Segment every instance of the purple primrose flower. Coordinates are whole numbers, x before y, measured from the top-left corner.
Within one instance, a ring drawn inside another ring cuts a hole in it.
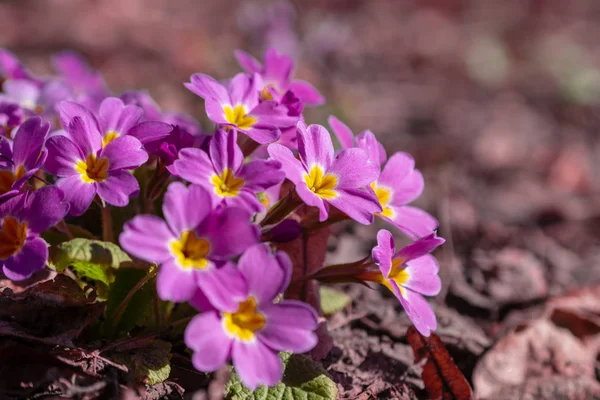
[[[252,74],[256,73],[260,74],[263,84],[263,88],[259,88],[264,99],[273,99],[280,101],[289,90],[305,104],[313,106],[322,105],[325,100],[318,90],[309,83],[302,80],[292,80],[291,78],[294,67],[294,62],[292,57],[278,53],[274,48],[270,48],[265,54],[264,65],[247,53],[239,50],[234,53],[241,67],[248,73]]]
[[[261,82],[261,77],[257,73],[251,76],[242,73],[237,75],[232,79],[227,88],[209,76],[202,74],[195,74],[191,76],[191,82],[184,84],[188,89],[204,99],[207,115],[216,124],[235,129],[247,135],[255,141],[261,144],[271,143],[277,140],[281,134],[281,129],[296,125],[299,117],[288,115],[288,108],[273,101],[267,101],[259,102],[259,93]]]
[[[186,148],[194,146],[196,139],[189,133],[178,125],[175,125],[169,135],[162,139],[150,142],[145,145],[146,150],[151,154],[156,155],[168,166],[172,165],[178,158],[180,149]]]
[[[134,105],[125,105],[121,99],[114,97],[110,97],[103,100],[100,106],[97,116],[90,110],[80,104],[69,101],[62,101],[58,106],[63,127],[67,127],[74,117],[81,117],[91,125],[96,125],[91,128],[100,133],[102,147],[106,146],[114,140],[123,136],[130,136],[137,139],[144,144],[167,137],[173,128],[170,124],[158,121],[146,121],[140,122],[143,113],[142,109]]]
[[[147,91],[127,91],[120,96],[124,103],[128,105],[135,105],[143,109],[142,121],[146,121],[150,120],[161,121],[175,126],[179,126],[182,131],[186,132],[195,137],[201,135],[201,131],[198,121],[190,115],[180,112],[162,112],[157,104]]]
[[[129,201],[129,197],[139,191],[139,185],[135,178],[128,170],[136,168],[147,161],[148,157],[139,140],[132,135],[119,136],[103,146],[103,137],[100,132],[98,123],[92,114],[87,111],[78,116],[73,117],[65,128],[64,132],[56,133],[47,139],[48,157],[45,164],[46,170],[60,178],[55,184],[65,191],[65,196],[71,206],[70,213],[75,216],[83,214],[89,206],[96,194],[104,201],[112,205],[121,207],[127,205]],[[64,102],[59,105],[71,111],[76,108],[86,109],[76,103]],[[64,115],[62,108],[60,113]]]
[[[41,81],[34,77],[32,73],[26,68],[23,65],[13,53],[5,49],[0,48],[0,78],[9,79],[23,79],[31,81],[41,86]]]
[[[44,110],[44,105],[42,95],[42,88],[33,81],[26,79],[7,79],[2,85],[3,92],[0,96],[0,101],[17,104],[26,112],[29,117],[40,113]]]
[[[286,177],[296,185],[296,191],[302,200],[308,205],[318,207],[320,211],[320,221],[325,221],[328,217],[330,203],[353,219],[363,224],[373,223],[374,213],[382,211],[374,194],[361,189],[375,180],[379,173],[379,166],[374,162],[370,161],[366,152],[357,148],[345,149],[335,156],[333,146],[329,132],[323,127],[319,125],[311,125],[307,127],[304,123],[298,123],[297,135],[300,160],[296,159],[290,149],[280,144],[271,144],[268,149],[270,156],[274,159],[280,161]]]
[[[164,300],[180,302],[190,300],[199,286],[207,295],[216,290],[215,300],[219,298],[222,289],[229,284],[227,280],[228,276],[236,272],[228,265],[220,266],[223,262],[242,253],[248,247],[258,242],[258,228],[250,223],[250,213],[243,209],[235,207],[213,210],[210,195],[202,186],[192,185],[188,188],[180,182],[170,183],[163,202],[163,211],[166,221],[152,215],[137,216],[125,224],[124,230],[119,239],[122,247],[131,254],[147,261],[160,264],[157,286],[158,295]],[[219,304],[223,306],[230,306],[234,300],[230,297],[221,297]]]
[[[53,68],[58,72],[59,76],[64,83],[68,92],[68,97],[72,100],[87,107],[92,110],[97,110],[102,100],[109,96],[109,91],[103,78],[101,73],[91,68],[81,56],[76,53],[69,51],[64,51],[54,55],[51,60]]]
[[[273,386],[281,380],[283,372],[282,363],[278,355],[278,351],[290,351],[300,353],[311,350],[316,344],[318,340],[314,332],[318,324],[317,315],[311,307],[304,303],[292,300],[283,300],[277,303],[273,303],[276,296],[284,291],[289,284],[292,270],[291,261],[285,252],[272,253],[266,244],[258,244],[248,249],[241,257],[238,264],[238,275],[230,275],[230,286],[245,290],[232,292],[227,285],[219,289],[224,291],[221,297],[234,297],[236,301],[232,307],[222,307],[214,303],[208,293],[198,293],[191,303],[204,312],[196,317],[187,326],[184,337],[186,343],[194,352],[192,362],[199,371],[215,371],[230,359],[244,384],[250,389],[254,389],[259,385]]]
[[[397,152],[388,159],[384,148],[376,139],[374,134],[370,131],[364,131],[356,137],[356,145],[366,151],[372,161],[383,167],[378,179],[372,182],[370,186],[382,207],[383,211],[377,213],[378,216],[391,223],[403,232],[413,238],[427,236],[439,226],[437,220],[429,214],[421,209],[408,205],[420,196],[424,187],[424,180],[421,172],[415,169],[415,161],[409,154],[402,152]],[[345,149],[354,147],[354,136],[351,130],[334,116],[329,116],[329,124],[340,142]]]
[[[23,280],[28,278],[35,272],[43,269],[48,258],[48,244],[38,235],[58,222],[67,214],[69,205],[63,199],[63,194],[61,190],[52,186],[47,186],[34,191],[28,191],[18,195],[5,202],[0,204],[0,265],[5,276],[12,280]]]
[[[4,136],[8,139],[12,139],[13,133],[14,128],[20,125],[22,121],[24,116],[24,112],[18,104],[2,101],[0,101],[0,136]]]
[[[12,146],[6,138],[0,136],[0,199],[11,195],[11,192],[18,192],[28,180],[35,174],[45,161],[47,156],[47,152],[44,147],[46,137],[50,127],[49,123],[43,123],[41,117],[32,117],[18,127]]]
[[[213,204],[220,204],[243,207],[254,213],[263,210],[263,206],[259,200],[257,194],[283,181],[285,177],[279,161],[271,160],[255,160],[244,164],[244,157],[241,150],[237,144],[237,133],[233,131],[226,132],[222,130],[218,130],[210,141],[208,154],[200,149],[192,148],[187,148],[180,151],[179,157],[170,169],[174,174],[192,183],[199,184],[208,190],[213,199]]]
[[[422,295],[433,296],[437,295],[441,289],[441,282],[438,274],[439,266],[436,259],[430,254],[434,249],[446,241],[433,233],[416,241],[397,252],[392,234],[386,230],[380,230],[377,235],[377,246],[373,248],[372,253],[373,262],[379,267],[379,271],[368,271],[359,276],[360,278],[382,284],[392,291],[419,332],[425,336],[429,336],[430,332],[436,329],[437,325],[435,314]]]

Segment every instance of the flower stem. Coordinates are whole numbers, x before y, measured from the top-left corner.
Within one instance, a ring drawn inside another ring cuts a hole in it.
[[[139,290],[148,282],[156,276],[159,269],[153,266],[149,270],[147,274],[139,281],[136,284],[128,293],[115,310],[113,314],[112,320],[112,324],[113,331],[117,327],[124,313],[132,299],[135,294]]]
[[[274,225],[280,222],[284,219],[289,215],[297,210],[303,203],[301,199],[297,195],[294,190],[290,190],[287,196],[278,202],[272,207],[264,218],[260,223],[260,226],[263,227],[270,225]]]
[[[68,226],[64,220],[60,220],[56,225],[56,229],[61,232],[65,234],[69,240],[75,239],[74,238],[74,236],[70,230]]]
[[[302,222],[302,231],[305,233],[311,233],[339,222],[345,221],[350,219],[347,215],[335,209],[331,209],[328,219],[322,222],[319,221],[319,214],[315,213]]]
[[[356,281],[358,277],[368,273],[370,269],[374,264],[372,261],[368,261],[370,256],[365,257],[365,258],[355,262],[349,263],[332,265],[324,267],[313,273],[300,278],[300,280],[307,280],[314,279],[323,282],[334,283],[339,282],[339,283],[352,281]]]
[[[114,242],[113,225],[111,209],[108,205],[101,208],[102,222],[102,235],[103,241]]]
[[[144,198],[145,203],[144,208],[145,213],[153,213],[154,202],[163,192],[166,188],[169,182],[170,174],[163,163],[158,160],[156,167],[155,172],[146,189],[145,193]]]
[[[244,135],[240,135],[238,142],[244,156],[245,157],[247,157],[253,153],[260,145],[259,143],[255,141]]]
[[[164,323],[168,326],[170,322],[175,303],[168,301],[166,306],[165,309]]]

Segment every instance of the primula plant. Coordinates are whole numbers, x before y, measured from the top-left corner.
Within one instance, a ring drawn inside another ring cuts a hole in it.
[[[303,108],[323,105],[324,98],[310,83],[293,78],[294,60],[271,49],[262,62],[239,50],[235,55],[244,71],[229,79],[196,73],[183,86],[204,100],[204,119],[213,126],[207,133],[191,115],[162,111],[146,92],[127,91],[118,97],[110,92],[100,75],[71,52],[54,56],[55,77],[34,77],[9,51],[0,51],[2,87],[0,98],[0,265],[6,280],[35,280],[41,275],[74,280],[89,301],[100,305],[102,312],[81,329],[79,340],[89,337],[115,347],[123,341],[154,340],[167,343],[166,367],[140,375],[148,385],[168,378],[168,349],[175,349],[199,371],[209,373],[234,366],[229,390],[254,390],[263,385],[280,387],[283,376],[292,374],[300,356],[289,354],[310,353],[326,338],[326,321],[317,298],[307,295],[309,283],[382,285],[396,297],[417,330],[426,337],[436,328],[436,316],[423,296],[435,296],[441,290],[437,261],[430,253],[445,241],[436,235],[437,220],[424,211],[409,204],[421,195],[425,182],[411,155],[401,152],[389,155],[370,130],[355,137],[348,127],[332,115],[328,120],[340,149],[325,126],[304,122]],[[303,243],[315,234],[324,239],[331,225],[349,221],[369,226],[378,218],[388,227],[373,234],[374,249],[361,260],[341,265],[300,265],[297,255]],[[407,245],[397,250],[393,234],[401,235]],[[323,397],[335,398],[334,387]]]

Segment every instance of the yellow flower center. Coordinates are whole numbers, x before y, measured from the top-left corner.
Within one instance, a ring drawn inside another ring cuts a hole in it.
[[[184,231],[181,235],[180,239],[172,241],[170,245],[171,251],[180,266],[185,269],[192,269],[190,268],[202,269],[206,268],[209,264],[208,258],[206,258],[210,250],[210,243],[203,238],[198,238],[195,233],[191,231]]]
[[[11,190],[13,183],[24,176],[26,171],[23,165],[18,165],[14,173],[11,171],[0,171],[0,194],[3,194]]]
[[[406,268],[402,266],[404,259],[393,259],[391,269],[387,279],[385,280],[391,280],[395,281],[399,288],[402,295],[405,296],[405,290],[403,286],[409,279],[410,276]],[[389,289],[389,282],[387,285]]]
[[[19,252],[23,245],[27,236],[27,225],[25,222],[21,223],[14,218],[7,215],[2,221],[0,232],[0,259],[5,259]]]
[[[108,131],[104,136],[102,142],[102,146],[103,148],[115,139],[119,137],[119,135],[117,132],[113,131]]]
[[[390,202],[392,194],[392,190],[388,188],[381,186],[377,186],[376,182],[372,182],[371,185],[383,210],[380,215],[390,218],[394,217],[395,213],[394,209],[388,206],[389,201]]]
[[[250,342],[254,340],[255,336],[255,332],[259,331],[264,326],[266,322],[264,315],[257,311],[257,306],[255,298],[251,296],[249,298],[239,304],[238,310],[234,313],[223,313],[223,322],[225,329],[229,334],[238,339],[245,342]]]
[[[231,170],[225,169],[220,176],[215,174],[211,177],[210,182],[214,185],[214,189],[216,194],[222,197],[234,197],[238,195],[239,191],[244,185],[245,181],[241,178],[235,176]]]
[[[338,193],[334,190],[337,185],[337,176],[330,174],[325,174],[322,168],[318,165],[314,165],[310,170],[309,174],[304,176],[304,180],[310,190],[320,197],[326,199],[332,199],[337,197]]]
[[[105,158],[98,159],[94,154],[91,154],[86,157],[86,160],[80,160],[75,164],[75,169],[81,176],[82,181],[87,183],[100,182],[104,181],[108,176],[109,161]]]
[[[224,114],[225,118],[227,122],[236,126],[241,129],[247,129],[253,126],[257,122],[255,118],[247,114],[246,110],[244,106],[238,104],[233,108],[230,106],[223,106]]]
[[[410,279],[410,275],[405,266],[403,266],[404,260],[400,258],[392,259],[392,264],[388,275],[386,278],[379,270],[375,271],[366,271],[358,275],[359,278],[363,280],[377,283],[383,285],[393,292],[393,290],[390,282],[393,281],[397,284],[402,295],[406,297],[406,289],[402,286]]]

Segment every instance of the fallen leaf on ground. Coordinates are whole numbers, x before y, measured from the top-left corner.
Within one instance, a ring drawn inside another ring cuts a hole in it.
[[[494,347],[483,356],[476,366],[473,375],[473,381],[476,395],[482,399],[519,398],[553,399],[558,398],[593,398],[600,395],[600,386],[595,378],[596,353],[588,351],[584,344],[569,331],[556,326],[550,321],[542,319],[514,329],[496,343]],[[548,393],[548,387],[553,387]]]
[[[423,368],[422,376],[425,386],[430,398],[435,399],[447,399],[464,400],[473,398],[473,392],[468,382],[451,357],[440,338],[436,334],[432,332],[430,337],[425,337],[418,332],[412,325],[408,330],[407,335],[407,340],[413,350],[415,358],[415,364],[426,358],[427,360]]]

